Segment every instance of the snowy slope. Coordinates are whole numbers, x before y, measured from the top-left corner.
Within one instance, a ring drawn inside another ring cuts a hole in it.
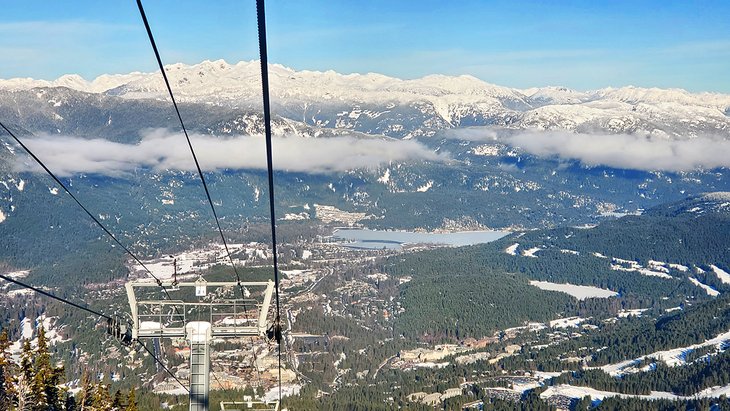
[[[405,80],[374,73],[360,74],[340,74],[333,71],[298,71],[279,65],[270,65],[271,98],[277,112],[287,118],[322,127],[348,129],[403,138],[435,134],[435,130],[464,126],[495,125],[504,127],[578,131],[583,132],[600,130],[615,133],[644,133],[659,137],[684,138],[707,134],[730,137],[730,95],[708,93],[693,94],[683,90],[632,87],[612,88],[583,92],[560,87],[550,87],[521,90],[490,84],[471,76],[430,75],[419,79]],[[260,67],[258,61],[244,61],[234,64],[219,60],[203,62],[195,65],[171,64],[165,68],[179,101],[249,109],[260,109]],[[118,75],[103,75],[89,82],[77,75],[67,75],[53,81],[26,79],[0,80],[0,92],[16,92],[39,87],[65,87],[87,93],[121,97],[125,99],[144,99],[167,100],[167,93],[160,73],[133,73]]]

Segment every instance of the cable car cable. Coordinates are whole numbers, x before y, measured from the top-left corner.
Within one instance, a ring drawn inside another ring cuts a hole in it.
[[[235,273],[242,298],[246,298],[238,271],[233,261],[229,248],[222,230],[218,216],[199,162],[196,155],[187,130],[183,120],[168,79],[153,35],[141,1],[137,0],[137,5],[152,47],[170,97],[190,150],[209,203],[222,241],[227,255]]]
[[[107,315],[87,307],[75,303],[63,298],[30,285],[8,276],[0,274],[0,278],[20,286],[24,288],[29,289],[40,294],[65,304],[92,314],[106,319],[109,321],[114,321],[113,317]],[[164,365],[160,359],[156,356],[140,341],[136,340],[155,360],[159,364],[160,364],[165,371],[171,376],[187,391],[189,391],[176,376]]]
[[[175,379],[186,392],[190,393],[188,389],[162,362],[159,358],[155,356],[153,352],[144,344],[138,339],[136,341],[146,350],[165,371]]]
[[[75,303],[50,293],[38,288],[22,282],[15,279],[6,275],[0,274],[0,278],[2,279],[38,293],[45,296],[87,312],[106,319],[109,320],[113,320],[113,318],[109,316],[99,312],[92,309]]]
[[[279,280],[275,215],[275,199],[273,173],[271,115],[269,91],[268,68],[268,59],[266,37],[265,14],[265,7],[264,0],[256,0],[257,16],[258,35],[260,58],[263,101],[263,109],[265,129],[266,148],[268,179],[271,229],[272,237],[273,261],[276,303],[275,334],[278,345],[278,361],[279,401],[281,402],[281,331]]]
[[[68,188],[22,141],[1,122],[0,123],[0,127],[6,131],[25,151],[29,155],[43,168],[46,172],[83,210],[106,234],[139,264],[144,268],[163,290],[167,297],[171,299],[169,294],[159,278],[153,274],[149,268],[128,248],[121,243],[114,234],[89,211]]]

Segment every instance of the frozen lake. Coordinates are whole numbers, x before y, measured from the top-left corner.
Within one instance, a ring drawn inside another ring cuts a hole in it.
[[[404,244],[441,244],[453,246],[464,246],[492,242],[510,233],[498,231],[471,231],[447,233],[430,233],[399,231],[385,231],[361,229],[336,229],[332,236],[342,245],[351,248],[376,249],[398,249]]]

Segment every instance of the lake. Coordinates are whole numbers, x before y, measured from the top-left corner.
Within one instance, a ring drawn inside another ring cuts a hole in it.
[[[434,233],[399,231],[385,231],[361,229],[338,229],[333,232],[333,237],[340,245],[351,248],[374,249],[396,249],[401,248],[403,244],[441,244],[453,246],[464,246],[491,242],[506,236],[510,232],[494,231],[470,231],[447,233]]]

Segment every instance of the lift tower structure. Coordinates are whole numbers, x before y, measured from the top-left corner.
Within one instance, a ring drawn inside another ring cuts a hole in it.
[[[274,289],[274,282],[270,280],[265,282],[208,282],[200,277],[194,282],[163,283],[162,286],[181,291],[184,299],[145,299],[143,290],[159,287],[158,283],[138,281],[127,282],[125,286],[131,310],[133,339],[152,338],[184,338],[190,342],[190,380],[189,385],[190,411],[209,411],[210,342],[215,338],[265,337],[272,326],[268,321],[268,314]],[[242,298],[220,298],[217,293],[208,293],[209,289],[224,291],[237,289],[241,290]],[[272,409],[278,409],[278,402],[272,405]]]

